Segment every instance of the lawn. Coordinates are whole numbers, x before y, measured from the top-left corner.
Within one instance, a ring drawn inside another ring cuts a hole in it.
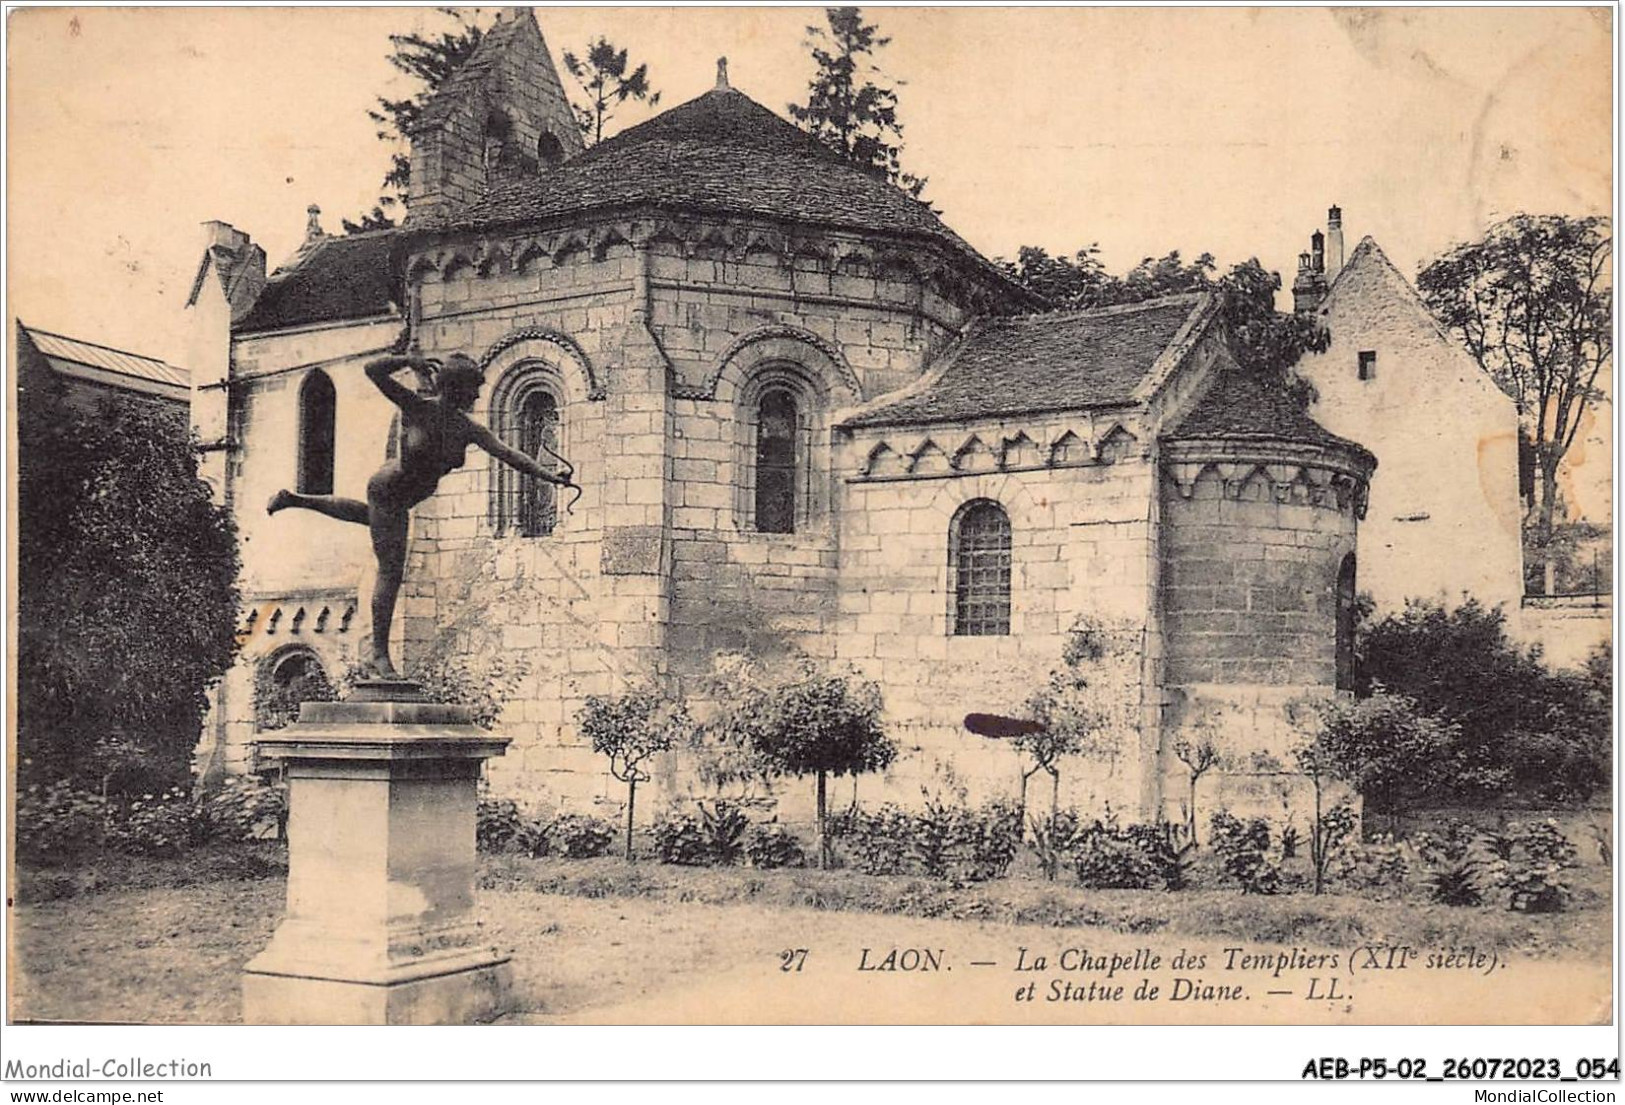
[[[1611,935],[1605,869],[1584,868],[1575,907],[1563,914],[1535,915],[1338,895],[1249,897],[1230,891],[1100,891],[1017,878],[964,886],[910,877],[871,877],[845,872],[681,868],[611,859],[571,860],[495,856],[482,859],[482,901],[494,944],[513,953],[515,1008],[504,1021],[723,1022],[1210,1022],[1589,1021],[1608,1018]],[[240,1019],[238,969],[267,941],[282,908],[281,858],[267,849],[199,854],[163,861],[120,859],[78,869],[22,872],[14,912],[13,1018],[227,1024]],[[1359,988],[1354,1000],[1306,1002],[1301,971],[1290,997],[1267,992],[1287,985],[1275,977],[1220,970],[1231,947],[1280,954],[1291,947],[1342,954],[1367,943],[1493,953],[1504,966],[1489,973],[1456,970],[1343,980]],[[1161,957],[1159,966],[1117,976],[1152,977],[1168,992],[1175,975],[1246,986],[1245,997],[1230,1002],[1015,1002],[1012,996],[1023,982],[1102,978],[1086,972],[1024,974],[1015,970],[1020,948],[1054,957],[1067,947],[1130,957],[1142,948]],[[859,970],[894,948],[939,948],[945,973],[892,973]],[[1181,952],[1205,957],[1201,971],[1175,970],[1171,959]],[[802,969],[785,971],[782,952],[808,948]]]

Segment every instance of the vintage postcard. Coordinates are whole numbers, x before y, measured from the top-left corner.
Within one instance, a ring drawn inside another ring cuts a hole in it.
[[[8,11],[11,627],[6,1018],[18,1024],[1608,1025],[1614,1020],[1612,8],[22,8]],[[1398,1078],[1616,1079],[1618,1058],[1529,1053],[1404,1059]]]

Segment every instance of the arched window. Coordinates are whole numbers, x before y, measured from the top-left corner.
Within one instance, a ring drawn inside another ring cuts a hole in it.
[[[336,396],[334,386],[325,372],[318,369],[307,374],[300,388],[298,402],[299,410],[296,490],[300,493],[311,495],[331,495],[334,487],[334,455],[336,435]]]
[[[954,588],[952,631],[954,635],[1008,635],[1010,631],[1011,597],[1011,528],[1007,514],[1000,505],[989,500],[975,500],[961,508],[950,527],[950,574]]]
[[[555,166],[564,160],[565,154],[563,146],[558,137],[543,129],[538,140],[538,159],[543,166]]]
[[[1356,556],[1350,552],[1342,560],[1338,576],[1336,598],[1336,634],[1335,675],[1337,690],[1355,690]]]
[[[506,392],[500,406],[493,414],[499,436],[528,455],[550,463],[543,445],[556,452],[563,452],[560,441],[561,407],[558,396],[541,376],[531,375]],[[551,535],[556,526],[558,516],[556,487],[551,482],[524,474],[498,463],[495,467],[494,527],[497,533],[536,537]]]
[[[754,519],[757,531],[767,533],[790,533],[796,530],[797,505],[798,413],[795,397],[785,388],[774,388],[762,393],[757,409]]]

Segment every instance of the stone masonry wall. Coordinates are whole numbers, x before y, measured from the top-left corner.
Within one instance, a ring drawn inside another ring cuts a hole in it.
[[[470,649],[508,685],[500,729],[514,740],[508,753],[489,767],[492,785],[546,806],[610,810],[625,792],[575,732],[574,717],[588,694],[618,692],[643,677],[692,693],[720,651],[829,655],[836,602],[836,494],[831,427],[842,411],[922,367],[957,317],[946,302],[899,279],[841,276],[819,257],[752,254],[743,246],[683,245],[642,224],[559,234],[551,240],[433,249],[413,261],[421,346],[429,357],[465,350],[487,362],[487,404],[508,372],[543,370],[561,391],[561,450],[575,463],[585,494],[549,537],[494,537],[491,518],[493,463],[476,452],[417,513],[401,618],[407,658]],[[794,534],[757,534],[750,521],[752,383],[765,371],[796,382],[804,416],[804,515]],[[681,772],[665,764],[650,799],[687,785]]]
[[[1296,477],[1301,470],[1276,466],[1276,482],[1267,468],[1236,464],[1205,466],[1191,484],[1164,478],[1162,500],[1162,611],[1167,699],[1163,743],[1168,818],[1181,821],[1188,798],[1188,773],[1173,753],[1175,742],[1212,740],[1226,760],[1221,769],[1201,780],[1200,829],[1218,808],[1273,817],[1301,807],[1307,782],[1294,774],[1291,753],[1307,733],[1296,711],[1336,692],[1337,578],[1344,556],[1355,551],[1355,509],[1328,489],[1314,503],[1310,483]]]
[[[918,801],[922,790],[941,792],[963,784],[972,801],[1019,793],[1023,760],[1009,745],[968,734],[961,723],[970,711],[1023,716],[1025,703],[1060,662],[1066,632],[1079,615],[1088,616],[1126,644],[1116,663],[1129,665],[1123,695],[1137,700],[1143,689],[1139,661],[1149,650],[1149,604],[1155,579],[1149,557],[1156,479],[1136,422],[1103,415],[1007,423],[959,424],[863,432],[846,445],[844,470],[858,472],[842,488],[839,595],[835,658],[881,683],[890,725],[904,752],[883,779],[863,779],[857,787],[867,800]],[[1012,534],[1010,635],[955,636],[951,624],[954,585],[949,573],[949,530],[957,509],[976,498],[997,501],[1009,515]],[[1135,700],[1121,714],[1116,751],[1063,771],[1061,803],[1100,811],[1105,803],[1132,814],[1142,805],[1147,765]]]

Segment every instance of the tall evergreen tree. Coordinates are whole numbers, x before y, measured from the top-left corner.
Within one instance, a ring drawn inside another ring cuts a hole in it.
[[[436,90],[476,51],[491,21],[478,10],[442,8],[438,12],[457,21],[455,27],[432,36],[416,33],[391,35],[390,64],[419,84],[413,93],[399,100],[379,96],[377,107],[367,113],[378,128],[376,137],[392,146],[391,167],[383,182],[384,193],[371,211],[357,220],[342,220],[346,233],[394,227],[397,214],[403,209],[410,180],[410,157],[406,148],[407,134]]]
[[[566,69],[579,85],[587,99],[586,105],[578,103],[572,105],[587,145],[593,145],[602,140],[606,123],[613,117],[616,108],[630,100],[645,102],[651,107],[658,105],[661,93],[653,90],[648,78],[648,64],[641,64],[629,72],[629,50],[617,48],[601,35],[591,43],[583,57],[567,50],[563,56]]]
[[[859,7],[826,8],[827,27],[809,26],[807,44],[818,70],[809,85],[807,103],[787,105],[793,120],[855,165],[919,198],[927,180],[902,171],[900,160],[903,128],[897,117],[898,98],[895,89],[875,82],[889,80],[871,58],[891,40],[878,34],[878,25],[865,22]]]

